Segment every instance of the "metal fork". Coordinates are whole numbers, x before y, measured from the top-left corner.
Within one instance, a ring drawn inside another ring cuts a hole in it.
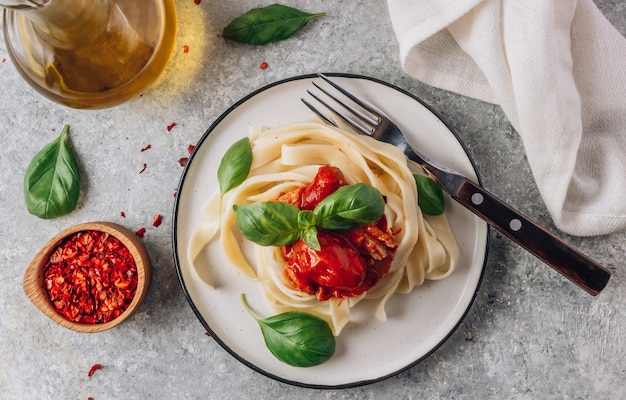
[[[345,111],[341,111],[319,95],[307,90],[310,96],[358,132],[399,147],[409,159],[421,166],[425,173],[438,183],[451,197],[528,251],[590,294],[595,296],[605,287],[611,275],[610,271],[540,226],[483,188],[456,171],[432,161],[411,147],[401,129],[380,110],[365,100],[356,96],[323,74],[318,74],[321,79],[345,97],[340,97],[332,93],[333,89],[322,87],[313,81],[313,85],[322,93]],[[326,123],[337,126],[334,120],[323,113],[305,99],[301,99],[310,109]]]

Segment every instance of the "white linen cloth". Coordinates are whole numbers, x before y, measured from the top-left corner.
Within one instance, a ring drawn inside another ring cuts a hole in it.
[[[569,234],[583,236],[606,234],[626,228],[626,40],[605,18],[591,0],[387,0],[390,15],[399,45],[402,66],[408,74],[430,85],[499,105],[522,138],[529,163],[539,190],[557,228]]]

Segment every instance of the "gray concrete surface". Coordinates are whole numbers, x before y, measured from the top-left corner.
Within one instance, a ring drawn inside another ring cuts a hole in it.
[[[397,376],[363,387],[332,390],[305,389],[273,381],[238,362],[209,337],[187,303],[177,279],[172,252],[171,227],[175,193],[182,170],[177,162],[221,113],[246,94],[276,80],[317,71],[358,73],[385,80],[418,96],[440,113],[461,136],[483,177],[486,187],[547,227],[555,230],[534,184],[519,137],[498,107],[429,87],[406,75],[400,68],[397,47],[384,1],[365,0],[355,1],[306,0],[287,3],[311,11],[326,10],[328,16],[313,23],[290,40],[259,47],[230,43],[218,36],[227,22],[248,9],[271,2],[203,0],[198,6],[191,0],[177,0],[179,27],[178,48],[160,84],[140,97],[119,107],[98,111],[79,111],[57,105],[39,96],[21,79],[10,60],[4,43],[0,43],[0,207],[0,399],[207,399],[559,399],[626,399],[626,269],[626,232],[603,237],[565,238],[614,272],[606,291],[594,299],[493,230],[486,272],[476,299],[459,329],[429,358]],[[74,333],[51,322],[28,301],[21,288],[24,269],[35,252],[52,236],[69,225],[94,220],[118,222],[133,230],[146,226],[145,242],[154,264],[152,289],[136,314],[115,329],[92,335]],[[41,220],[27,213],[21,189],[24,172],[33,155],[57,135],[64,124],[71,125],[71,137],[84,181],[77,211],[54,220]],[[626,34],[626,1],[596,0],[601,10],[622,34]],[[163,214],[164,222],[158,229],[151,226],[153,214]],[[87,372],[94,362],[106,365],[89,379]],[[166,127],[175,121],[176,125],[170,132]],[[149,143],[151,151],[139,151]],[[258,68],[264,60],[269,68]]]

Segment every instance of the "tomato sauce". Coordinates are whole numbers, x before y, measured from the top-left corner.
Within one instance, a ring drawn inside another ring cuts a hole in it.
[[[384,216],[374,224],[340,232],[318,230],[318,239],[321,249],[317,250],[310,247],[301,239],[291,244],[281,247],[286,262],[285,275],[296,289],[316,296],[320,300],[326,300],[332,297],[342,298],[360,295],[373,287],[389,270],[397,245]],[[346,183],[343,173],[337,168],[330,166],[321,166],[312,183],[306,186],[281,195],[276,200],[290,203],[303,210],[313,210],[321,201]]]

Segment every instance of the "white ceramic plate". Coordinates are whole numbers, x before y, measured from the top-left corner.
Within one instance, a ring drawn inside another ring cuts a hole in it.
[[[459,264],[452,276],[442,281],[426,283],[408,295],[395,295],[387,305],[388,321],[377,321],[366,303],[362,302],[356,307],[355,319],[339,334],[335,355],[324,364],[309,368],[291,367],[277,360],[266,348],[258,324],[243,310],[239,294],[245,293],[247,301],[260,316],[268,316],[272,314],[263,297],[258,283],[236,274],[218,248],[208,245],[195,264],[218,280],[219,286],[212,290],[202,282],[187,261],[186,248],[190,237],[202,219],[202,208],[211,194],[217,189],[217,167],[224,153],[233,142],[247,135],[253,126],[270,127],[313,119],[312,114],[300,100],[312,86],[313,76],[301,76],[278,82],[256,91],[235,104],[212,125],[200,140],[189,160],[180,182],[175,208],[173,242],[176,267],[182,288],[196,315],[215,340],[237,359],[257,371],[279,381],[306,387],[325,388],[351,387],[378,381],[403,371],[428,356],[450,336],[463,319],[473,300],[482,276],[488,243],[488,226],[453,200],[447,199],[446,213],[460,248]],[[389,84],[362,76],[328,74],[338,81],[386,111],[396,121],[422,153],[478,181],[477,173],[463,146],[443,121],[415,97]]]

